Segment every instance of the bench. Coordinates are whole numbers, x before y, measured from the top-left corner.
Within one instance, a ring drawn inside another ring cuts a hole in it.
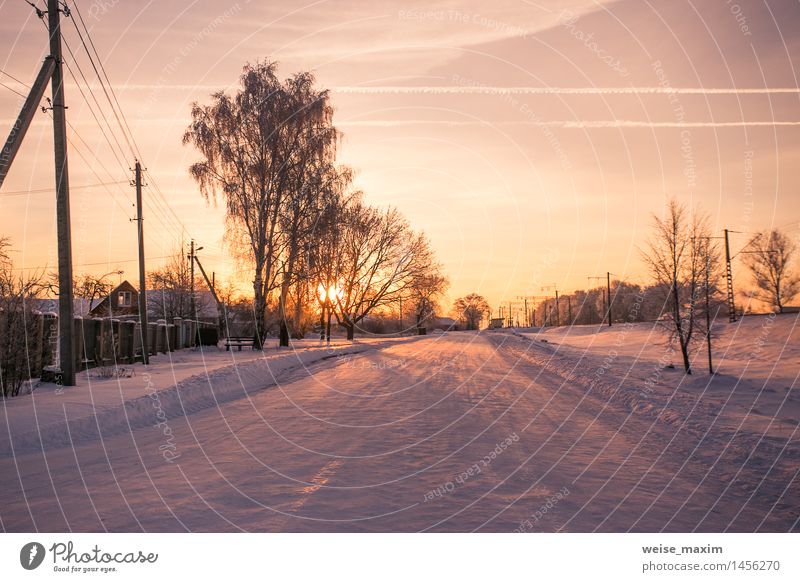
[[[231,347],[238,347],[238,351],[242,351],[242,346],[253,347],[254,342],[252,337],[242,337],[237,336],[233,337],[228,337],[225,342],[226,351],[230,351]]]

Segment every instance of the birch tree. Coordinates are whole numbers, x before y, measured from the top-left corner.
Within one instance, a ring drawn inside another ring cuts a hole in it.
[[[330,125],[332,110],[327,92],[315,88],[315,79],[311,73],[298,73],[283,81],[277,77],[277,64],[268,60],[245,66],[240,79],[240,87],[233,96],[218,92],[213,94],[209,105],[192,104],[192,120],[183,137],[184,144],[192,144],[204,158],[190,167],[190,173],[197,182],[203,195],[210,200],[224,199],[227,220],[227,241],[241,260],[250,265],[253,275],[255,334],[253,347],[260,348],[267,331],[267,313],[268,301],[273,292],[285,286],[292,278],[298,243],[296,234],[284,230],[287,226],[283,213],[296,209],[301,212],[298,196],[305,184],[305,167],[323,158],[335,139],[335,132]]]
[[[692,374],[690,348],[693,340],[704,337],[705,325],[703,320],[706,273],[710,282],[716,281],[720,260],[719,248],[712,241],[708,218],[700,213],[692,214],[674,199],[667,204],[665,216],[653,216],[653,233],[642,253],[643,259],[649,267],[655,283],[654,290],[663,290],[662,303],[662,321],[670,336],[670,341],[678,341],[686,374]]]

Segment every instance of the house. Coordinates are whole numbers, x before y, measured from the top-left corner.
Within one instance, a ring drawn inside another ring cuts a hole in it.
[[[116,287],[89,312],[89,316],[96,317],[111,317],[138,316],[138,290],[126,280]]]
[[[505,327],[506,319],[504,318],[491,318],[489,322],[488,329],[497,329]]]

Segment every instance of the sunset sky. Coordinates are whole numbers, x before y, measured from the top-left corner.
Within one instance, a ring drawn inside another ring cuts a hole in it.
[[[180,143],[193,101],[208,102],[211,91],[235,90],[242,65],[262,58],[278,60],[281,76],[312,69],[320,85],[331,90],[336,124],[344,134],[339,160],[357,170],[357,182],[371,204],[396,206],[430,238],[452,282],[449,299],[474,291],[485,295],[493,306],[521,295],[547,295],[555,283],[562,292],[587,287],[587,276],[611,272],[634,282],[647,280],[639,250],[647,236],[651,217],[670,195],[708,212],[716,230],[754,231],[774,226],[800,233],[800,96],[794,63],[800,53],[800,8],[796,1],[582,1],[414,2],[162,1],[78,0],[78,4],[148,171],[145,212],[149,267],[156,267],[183,239],[196,238],[205,267],[223,281],[235,276],[223,245],[223,211],[203,201],[187,170],[199,153]],[[67,77],[74,258],[76,273],[125,270],[123,277],[136,281],[136,236],[129,156],[113,153],[122,135],[70,21],[64,19],[64,36],[76,58],[64,53],[80,84]],[[39,113],[0,193],[0,235],[11,236],[16,264],[28,268],[56,265],[51,121]],[[16,116],[26,89],[6,73],[30,85],[47,50],[47,32],[30,6],[21,0],[0,1],[0,131],[4,140]],[[76,68],[81,68],[110,125],[110,130]],[[732,238],[734,250],[746,242],[747,233]],[[101,123],[96,122],[80,91],[84,91]]]

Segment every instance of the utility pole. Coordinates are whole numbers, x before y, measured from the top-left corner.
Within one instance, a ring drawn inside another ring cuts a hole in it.
[[[729,242],[729,231],[726,227],[724,231],[726,267],[727,291],[727,303],[729,314],[729,321],[734,322],[737,320],[735,308],[734,293],[733,288],[732,275],[731,258]]]
[[[568,325],[572,325],[573,321],[572,320],[571,297],[571,296],[568,296]]]
[[[75,367],[72,258],[70,213],[65,104],[61,48],[60,9],[58,0],[48,0],[48,15],[50,42],[50,53],[54,60],[54,66],[51,79],[52,107],[54,135],[55,178],[57,195],[56,204],[58,251],[59,303],[59,360],[62,386],[75,386]]]
[[[225,308],[217,293],[215,285],[215,272],[212,271],[212,278],[209,279],[204,269],[200,260],[197,256],[196,252],[203,249],[201,248],[196,249],[194,255],[194,262],[196,262],[201,274],[207,285],[217,307],[218,315],[218,328],[221,334],[224,332],[224,327],[223,323],[225,315]]]
[[[610,328],[612,325],[612,303],[610,293],[610,272],[607,272],[607,297],[608,325]]]
[[[190,313],[192,318],[196,320],[195,306],[194,270],[195,246],[194,239],[191,239],[190,246],[190,252],[189,256],[190,266]]]
[[[146,291],[144,239],[143,231],[142,188],[142,179],[140,162],[136,159],[134,168],[135,174],[135,179],[134,183],[136,191],[138,243],[139,283],[139,315],[143,365],[149,365],[148,334],[148,321]]]
[[[528,295],[525,296],[517,296],[517,300],[523,300],[524,310],[524,323],[525,327],[529,327],[532,325],[536,325],[531,323],[530,312],[528,305],[528,300],[531,300],[533,306],[536,296]]]

